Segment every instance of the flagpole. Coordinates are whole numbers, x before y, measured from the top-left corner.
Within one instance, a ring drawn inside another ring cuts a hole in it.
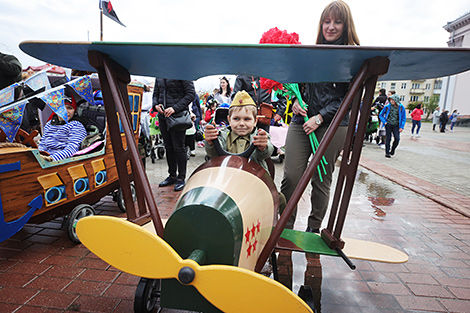
[[[100,9],[100,41],[103,41],[103,10],[101,6]]]

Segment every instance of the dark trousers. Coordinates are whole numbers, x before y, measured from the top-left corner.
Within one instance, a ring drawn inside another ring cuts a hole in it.
[[[411,133],[414,134],[415,127],[417,127],[416,135],[417,133],[418,135],[421,127],[421,120],[417,121],[416,120],[412,120],[412,128]]]
[[[393,134],[394,140],[391,148],[394,152],[400,141],[400,137],[399,126],[397,125],[390,125],[388,122],[385,126],[386,132],[386,139],[385,146],[386,154],[390,154],[390,148],[391,138]]]
[[[187,166],[187,162],[185,145],[186,131],[179,131],[167,130],[166,120],[163,118],[159,118],[159,128],[160,128],[166,152],[166,158],[168,166],[168,172],[171,177],[176,177],[180,180],[184,180],[186,175]]]

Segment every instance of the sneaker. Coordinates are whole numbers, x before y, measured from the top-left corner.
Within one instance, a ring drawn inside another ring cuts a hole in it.
[[[184,189],[185,185],[185,181],[183,180],[178,180],[175,184],[174,191],[180,191]]]
[[[306,230],[306,232],[312,233],[316,233],[319,234],[320,232],[318,228],[312,228],[308,226]]]
[[[201,140],[201,142],[199,142],[198,141],[197,146],[202,148],[203,146],[204,148],[204,144]]]
[[[387,158],[391,158],[391,156],[388,152],[387,154],[385,154],[386,159]]]
[[[395,152],[395,149],[393,149],[390,151],[390,155],[393,156]]]
[[[418,134],[415,135],[416,138],[420,138],[421,136]]]
[[[159,182],[159,187],[163,187],[175,184],[177,182],[177,178],[175,178],[170,176],[165,179],[165,180],[160,183]]]
[[[196,155],[196,154],[195,150],[191,150],[190,152],[190,156],[193,157],[197,156]]]

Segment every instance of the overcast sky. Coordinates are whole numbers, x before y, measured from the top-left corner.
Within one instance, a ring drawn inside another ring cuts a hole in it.
[[[241,0],[237,1],[189,0],[112,0],[113,7],[125,28],[104,16],[104,41],[141,42],[216,43],[232,43],[253,44],[258,43],[262,33],[273,27],[298,33],[303,44],[314,44],[321,12],[331,0],[265,1]],[[416,47],[446,47],[450,34],[443,29],[444,25],[470,11],[470,2],[466,0],[348,0],[353,16],[360,41],[363,46]],[[45,63],[25,55],[18,47],[19,43],[25,40],[91,41],[100,41],[100,25],[99,0],[0,0],[0,52],[17,55],[24,68],[30,65],[41,65]]]

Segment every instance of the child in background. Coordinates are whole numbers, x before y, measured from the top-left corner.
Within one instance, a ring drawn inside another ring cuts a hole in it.
[[[77,105],[73,96],[71,100],[65,100],[65,105],[67,112],[68,121],[67,122],[57,115],[53,115],[50,121],[48,121],[44,128],[44,135],[38,147],[40,151],[46,152],[52,157],[53,161],[56,161],[71,157],[78,151],[80,150],[80,144],[87,135],[86,130],[82,123],[75,119],[75,113],[77,109]]]

